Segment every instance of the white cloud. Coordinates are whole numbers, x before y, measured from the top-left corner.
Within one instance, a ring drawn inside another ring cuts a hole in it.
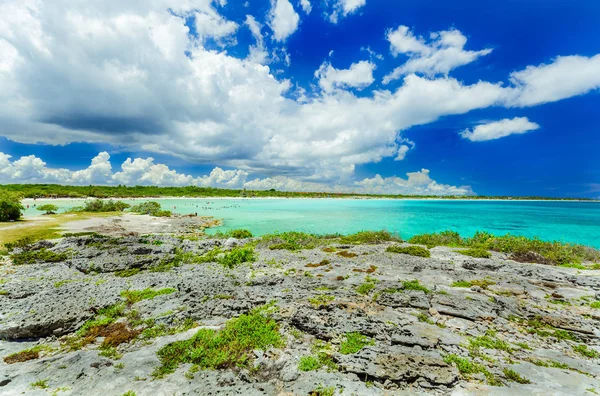
[[[558,57],[550,64],[544,64],[537,66],[529,66],[525,69],[511,74],[509,79],[517,89],[518,94],[510,104],[517,106],[530,106],[559,100],[584,94],[592,90],[600,88],[600,54],[591,57],[579,56],[566,56]]]
[[[537,123],[531,122],[525,117],[517,117],[512,119],[506,119],[479,125],[471,130],[467,129],[461,132],[461,136],[471,141],[478,142],[498,139],[504,137],[515,134],[522,134],[541,128]]]
[[[306,14],[310,14],[311,10],[312,10],[312,6],[309,0],[300,0],[300,2],[299,2],[303,10]]]
[[[365,88],[374,82],[373,73],[376,67],[375,64],[368,61],[361,61],[352,64],[349,69],[336,69],[328,62],[324,62],[315,73],[315,77],[319,79],[319,84],[322,89],[329,92],[336,88],[356,88],[361,89]]]
[[[395,69],[389,74],[385,76],[383,82],[386,84],[410,73],[421,73],[427,76],[446,75],[455,68],[471,63],[480,57],[491,53],[493,49],[485,49],[478,51],[471,51],[463,49],[468,39],[459,31],[454,29],[430,34],[430,42],[426,43],[424,38],[415,36],[407,26],[400,26],[395,30],[388,30],[387,39],[390,43],[390,49],[393,56],[404,54],[408,56],[408,60],[401,66]]]
[[[43,160],[33,155],[23,157],[11,162],[11,156],[0,152],[0,183],[51,183],[81,185],[93,184],[102,185],[114,185],[118,184],[131,185],[179,186],[190,185],[235,189],[266,190],[274,188],[281,191],[318,192],[334,192],[380,194],[460,195],[473,194],[471,187],[459,187],[437,183],[429,177],[429,171],[425,169],[412,173],[407,173],[407,180],[397,177],[383,178],[377,174],[374,178],[346,184],[325,184],[316,182],[297,180],[289,177],[279,176],[248,180],[249,172],[240,169],[226,170],[216,166],[208,175],[196,177],[179,173],[163,164],[155,164],[153,158],[128,158],[122,163],[120,172],[112,173],[109,154],[105,152],[98,153],[88,168],[76,171],[48,168]]]
[[[261,31],[262,27],[260,23],[258,23],[254,17],[250,15],[246,15],[245,25],[249,28],[257,44],[250,46],[248,60],[254,63],[264,64],[268,63],[268,53],[265,47],[264,42],[263,36]]]
[[[333,7],[333,12],[329,16],[329,20],[333,23],[337,23],[340,17],[345,17],[356,12],[357,10],[366,5],[366,0],[335,0],[335,3]]]
[[[240,59],[224,49],[205,48],[205,40],[191,37],[186,23],[198,13],[213,15],[216,21],[222,20],[212,0],[150,0],[142,2],[107,0],[96,2],[23,0],[0,3],[0,135],[14,141],[28,143],[66,144],[72,142],[102,142],[124,150],[154,152],[178,157],[188,161],[272,176],[291,176],[300,181],[327,181],[333,184],[352,179],[355,166],[407,155],[401,132],[413,126],[430,123],[444,116],[461,114],[493,106],[526,106],[584,93],[598,87],[596,68],[599,57],[563,57],[551,63],[513,73],[511,85],[481,81],[469,85],[447,76],[424,77],[409,72],[395,89],[365,89],[359,96],[350,89],[368,84],[373,73],[362,73],[362,79],[349,79],[353,69],[333,70],[332,89],[307,94],[269,68],[263,54]],[[247,18],[245,23],[254,35],[258,54],[263,37],[259,24],[254,18]],[[172,180],[168,169],[156,168],[149,180]],[[268,51],[283,63],[290,58],[284,47]],[[448,34],[442,39],[459,48],[465,36]],[[418,44],[395,44],[400,50],[426,53]],[[215,33],[213,39],[234,40],[236,34]],[[64,177],[64,170],[36,177]],[[34,175],[40,165],[31,159],[29,170]],[[100,177],[98,173],[83,173],[81,179]],[[575,58],[577,62],[566,67],[564,61]],[[550,81],[551,90],[540,81]]]
[[[270,25],[274,33],[274,39],[278,41],[284,41],[297,30],[300,19],[289,0],[271,0],[271,8],[269,16],[270,18]]]

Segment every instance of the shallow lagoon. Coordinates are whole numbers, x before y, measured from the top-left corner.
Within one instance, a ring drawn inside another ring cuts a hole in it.
[[[197,213],[201,216],[213,216],[223,220],[223,226],[212,230],[224,230],[245,228],[257,235],[279,231],[295,230],[320,234],[331,233],[350,233],[362,230],[378,230],[383,229],[400,234],[404,239],[416,234],[452,229],[468,237],[478,230],[483,230],[498,234],[508,233],[532,237],[537,236],[545,240],[557,240],[584,244],[600,248],[600,203],[589,202],[539,201],[476,201],[357,199],[191,199],[152,199],[161,203],[163,208],[182,214]],[[50,201],[59,206],[61,211],[81,204],[80,200],[58,199]],[[24,214],[32,216],[41,214],[32,205],[34,201],[28,200],[24,203],[31,205]],[[133,204],[147,199],[127,200],[123,201]],[[36,200],[38,206],[51,200]]]

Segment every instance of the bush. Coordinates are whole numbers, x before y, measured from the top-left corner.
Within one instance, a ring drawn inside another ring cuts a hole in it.
[[[37,207],[37,210],[41,211],[45,211],[47,215],[54,214],[59,210],[57,209],[59,209],[57,205],[50,204],[47,204]]]
[[[241,239],[252,238],[253,234],[249,231],[244,229],[236,229],[234,230],[230,230],[226,232],[222,233],[224,232],[218,231],[214,236],[215,238],[224,239],[233,238],[237,239]]]
[[[346,236],[341,237],[340,242],[344,244],[378,244],[389,241],[396,241],[401,242],[401,239],[398,237],[393,235],[387,231],[362,231],[357,233]]]
[[[153,376],[159,378],[171,373],[181,364],[190,363],[201,369],[222,369],[248,366],[249,361],[253,355],[253,350],[265,350],[271,347],[280,347],[284,345],[276,322],[259,312],[255,311],[249,314],[230,320],[220,332],[210,329],[201,329],[190,339],[171,343],[163,347],[157,352],[161,365],[154,371]]]
[[[78,209],[77,211],[90,212],[121,212],[130,207],[130,205],[121,201],[107,200],[96,199],[91,201],[85,201],[83,207]]]
[[[21,204],[21,198],[19,195],[0,189],[0,222],[15,221],[20,219],[22,214],[21,211],[25,209]]]
[[[461,251],[457,251],[457,253],[467,256],[473,257],[476,258],[490,258],[493,256],[487,250],[480,248],[472,248],[465,250]]]
[[[437,233],[417,235],[410,238],[408,242],[414,244],[424,245],[430,248],[437,246],[454,246],[458,247],[463,246],[464,241],[457,232],[451,231],[442,231],[444,232]]]
[[[262,237],[261,244],[265,244],[272,250],[286,250],[295,251],[305,249],[311,249],[324,244],[320,238],[312,234],[290,231],[292,232],[275,233],[277,234],[266,235]]]
[[[33,264],[39,262],[43,262],[47,263],[52,262],[62,262],[68,259],[68,255],[65,253],[56,253],[45,248],[41,248],[43,249],[32,251],[23,251],[23,252],[11,255],[14,265]]]
[[[232,269],[241,264],[247,262],[251,262],[255,261],[254,250],[252,247],[241,247],[232,249],[230,252],[225,253],[222,257],[217,259],[217,262],[227,268]]]
[[[172,212],[167,210],[161,210],[161,206],[158,202],[152,201],[148,201],[132,206],[130,211],[135,213],[142,214],[150,215],[156,217],[168,217],[172,216]]]
[[[418,246],[409,246],[403,247],[398,245],[389,246],[386,250],[388,252],[404,254],[420,257],[428,258],[430,257],[430,253],[428,249]]]

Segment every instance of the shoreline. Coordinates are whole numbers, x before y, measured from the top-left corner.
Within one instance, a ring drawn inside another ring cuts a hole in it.
[[[328,197],[324,198],[308,197],[169,197],[166,196],[162,197],[135,197],[103,198],[92,197],[82,198],[70,198],[66,197],[62,198],[26,198],[22,199],[22,203],[34,203],[38,201],[56,201],[67,200],[84,202],[88,200],[102,199],[103,200],[129,200],[133,201],[170,200],[291,200],[295,199],[302,200],[387,200],[410,201],[428,201],[461,202],[465,201],[474,202],[535,202],[564,202],[587,203],[600,203],[600,200],[566,199],[501,199],[485,198],[477,199],[461,198],[449,199],[434,197],[436,198],[400,198],[378,197]]]

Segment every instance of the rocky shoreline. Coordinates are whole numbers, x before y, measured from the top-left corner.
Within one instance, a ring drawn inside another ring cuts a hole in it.
[[[600,392],[600,311],[594,303],[600,299],[600,271],[514,262],[506,254],[493,252],[491,258],[471,258],[444,246],[429,249],[430,258],[388,251],[390,246],[410,246],[391,241],[374,244],[344,244],[334,242],[306,249],[286,250],[253,238],[209,239],[205,237],[161,235],[108,237],[94,234],[69,236],[57,241],[43,241],[13,249],[10,256],[2,256],[0,291],[0,394],[107,395],[303,395],[486,394],[592,395]],[[273,325],[277,341],[262,349],[252,349],[233,365],[221,364],[208,369],[204,360],[180,361],[157,374],[166,365],[165,348],[190,339],[201,330],[216,338],[248,315],[263,318]]]

